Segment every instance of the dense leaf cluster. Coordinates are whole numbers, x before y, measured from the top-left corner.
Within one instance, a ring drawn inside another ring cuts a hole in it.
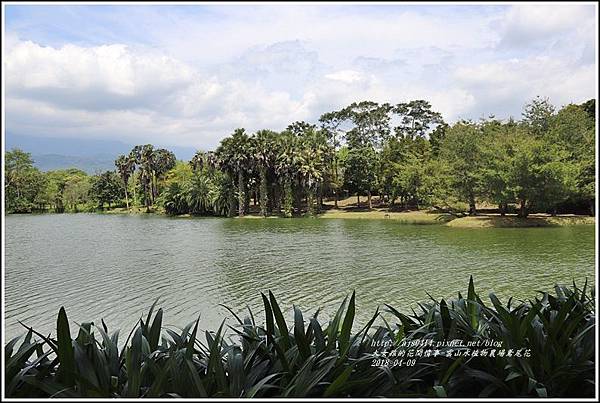
[[[476,292],[471,278],[467,296],[419,304],[419,312],[405,314],[388,305],[355,333],[355,295],[345,299],[331,320],[323,321],[317,312],[307,318],[299,308],[294,307],[291,323],[287,321],[273,294],[263,295],[264,321],[258,324],[252,311],[243,319],[231,312],[236,322],[228,336],[223,323],[217,331],[200,333],[198,319],[181,330],[163,326],[163,311],[152,306],[147,316],[140,319],[123,344],[119,342],[119,331],[110,334],[106,324],[82,323],[76,338],[72,339],[70,326],[64,308],[58,314],[56,337],[45,336],[30,328],[25,336],[11,340],[5,345],[5,387],[7,397],[343,397],[590,397],[594,395],[595,325],[593,294],[585,288],[556,286],[553,293],[543,293],[529,301],[502,303],[494,294],[490,294],[491,305],[483,302]],[[458,347],[440,347],[440,356],[419,357],[414,365],[390,366],[372,365],[381,353],[381,346],[398,346],[411,341],[437,341],[459,339],[466,343],[489,340],[500,341],[505,349],[530,349],[530,357],[514,355],[447,358],[448,350]]]

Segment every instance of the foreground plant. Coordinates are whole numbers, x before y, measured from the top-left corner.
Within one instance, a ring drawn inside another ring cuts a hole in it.
[[[262,295],[265,314],[264,324],[258,326],[252,311],[243,319],[230,310],[237,324],[228,328],[234,333],[226,338],[223,323],[216,332],[198,333],[198,320],[177,331],[162,326],[163,311],[152,306],[146,318],[141,318],[119,349],[119,330],[109,334],[106,324],[81,323],[76,339],[72,339],[66,313],[63,307],[58,313],[56,339],[29,328],[18,348],[19,336],[5,345],[5,387],[7,397],[374,397],[594,397],[595,321],[593,292],[585,288],[556,286],[554,295],[542,291],[539,298],[514,304],[512,298],[504,305],[494,294],[490,294],[491,306],[486,306],[476,293],[471,278],[466,299],[459,292],[458,299],[419,304],[420,311],[407,315],[386,304],[383,316],[379,309],[362,329],[354,333],[355,293],[343,301],[333,318],[324,325],[319,318],[319,311],[306,319],[300,309],[293,307],[293,322],[288,324],[273,294]],[[446,357],[457,348],[445,346],[439,348],[439,355],[415,359],[410,365],[380,365],[384,345],[393,350],[410,343],[433,343],[460,338],[465,344],[497,340],[506,349],[529,348],[530,356],[476,356]]]

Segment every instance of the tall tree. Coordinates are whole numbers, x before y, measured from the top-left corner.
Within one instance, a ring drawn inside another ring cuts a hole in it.
[[[293,213],[293,191],[292,182],[297,172],[297,167],[299,164],[299,155],[298,138],[291,132],[286,130],[277,138],[277,146],[278,154],[276,158],[275,165],[276,170],[283,189],[282,194],[282,207],[284,217],[291,217]]]
[[[480,129],[475,123],[468,121],[461,121],[452,126],[447,132],[440,151],[440,158],[444,160],[450,168],[452,173],[452,189],[458,198],[468,203],[469,207],[469,215],[477,215],[476,205],[477,199],[483,194],[483,167],[485,162],[482,151],[483,146],[485,143]]]
[[[159,190],[158,186],[159,182],[163,179],[165,174],[176,165],[176,158],[173,152],[165,149],[158,149],[154,150],[152,158],[152,166],[153,200],[158,196]]]
[[[338,209],[339,193],[343,184],[340,178],[340,169],[338,156],[337,152],[341,146],[341,142],[344,138],[345,132],[343,129],[344,123],[348,121],[348,115],[346,110],[342,109],[342,110],[325,113],[319,119],[322,129],[326,133],[331,149],[332,156],[331,160],[332,166],[331,165],[332,179],[330,182],[330,186],[334,196],[334,208]]]
[[[345,161],[345,177],[348,188],[352,191],[356,192],[357,198],[357,207],[360,206],[360,195],[366,193],[368,198],[368,207],[372,208],[371,192],[376,186],[378,162],[378,156],[375,150],[372,146],[366,146],[349,148]]]
[[[523,119],[522,120],[528,127],[533,135],[538,136],[542,136],[548,131],[552,117],[555,112],[555,107],[550,102],[548,98],[543,98],[538,96],[524,106],[522,115]]]
[[[268,216],[269,194],[269,173],[274,170],[275,156],[274,152],[277,133],[269,130],[259,130],[255,136],[253,155],[255,166],[259,172],[259,180],[260,214],[264,217]]]
[[[30,154],[18,149],[14,149],[5,153],[5,196],[6,210],[10,212],[29,212],[34,208],[37,196],[44,192],[46,185],[46,181],[44,176],[38,169],[33,166],[33,161]]]
[[[227,173],[232,177],[237,176],[238,213],[241,218],[245,213],[246,196],[245,189],[245,179],[246,173],[249,169],[250,161],[250,147],[251,143],[249,138],[244,129],[240,128],[235,130],[233,135],[222,140],[216,152],[220,164]]]
[[[106,171],[93,177],[92,182],[91,191],[94,198],[97,202],[99,208],[103,208],[104,204],[107,203],[110,209],[112,203],[121,200],[121,196],[123,189],[123,185],[118,175],[113,171]]]
[[[128,156],[123,155],[119,155],[115,161],[115,165],[122,181],[123,181],[124,187],[125,196],[126,204],[127,209],[130,210],[128,195],[128,191],[127,191],[129,179],[135,171],[135,160]]]
[[[359,103],[354,103],[345,108],[342,113],[348,117],[354,126],[353,128],[346,133],[346,140],[349,148],[358,148],[366,146],[371,146],[375,148],[380,147],[390,134],[390,122],[391,118],[389,114],[393,107],[386,103],[381,105],[375,102],[369,101],[363,101]]]
[[[433,126],[443,124],[443,120],[441,114],[431,110],[431,104],[424,100],[416,100],[405,103],[397,104],[392,110],[394,114],[398,115],[401,122],[393,129],[397,137],[406,137],[413,138],[417,136],[424,137]]]

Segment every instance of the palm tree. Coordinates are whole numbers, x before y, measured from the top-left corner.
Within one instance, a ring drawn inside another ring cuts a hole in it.
[[[163,178],[165,174],[175,166],[176,162],[176,158],[173,152],[169,151],[165,149],[158,149],[153,152],[152,163],[152,188],[153,200],[155,200],[158,195],[158,181]]]
[[[278,176],[283,188],[282,201],[283,213],[285,217],[292,217],[293,203],[292,182],[297,172],[297,168],[299,157],[297,146],[298,141],[296,136],[292,132],[285,130],[277,139],[277,148],[278,152],[275,162],[275,168]]]
[[[204,214],[212,210],[215,193],[209,177],[200,173],[196,173],[192,178],[186,193],[186,200],[192,214]]]
[[[123,155],[119,155],[115,161],[115,165],[124,184],[126,205],[128,210],[130,209],[129,205],[128,194],[127,188],[129,179],[135,170],[135,160],[127,156]]]
[[[137,199],[136,192],[137,185],[136,187],[136,177],[135,172],[137,168],[141,162],[141,154],[142,146],[138,145],[133,147],[128,156],[128,158],[131,162],[133,166],[133,170],[132,174],[133,180],[133,203],[135,203]],[[138,180],[141,180],[141,171],[138,174]]]
[[[301,138],[300,156],[298,168],[302,184],[307,193],[307,207],[309,215],[314,215],[315,211],[315,200],[320,188],[321,189],[327,166],[327,157],[329,153],[329,148],[324,131],[317,130],[314,128],[310,128],[304,132]],[[320,210],[320,199],[319,197],[318,207]]]
[[[249,170],[249,152],[251,143],[250,139],[243,128],[234,130],[233,135],[222,140],[216,152],[218,163],[222,170],[228,174],[232,181],[237,175],[238,214],[241,218],[245,213],[245,204],[246,200],[245,189],[245,182],[244,182],[246,171]],[[230,202],[230,210],[229,215],[233,215],[235,201],[231,197]]]
[[[269,200],[268,195],[268,172],[273,169],[274,161],[274,151],[275,141],[277,133],[269,130],[261,130],[256,133],[253,146],[253,165],[258,168],[260,180],[260,187],[259,191],[260,197],[260,213],[265,218],[268,214],[268,204]]]
[[[151,144],[147,144],[140,147],[138,151],[138,163],[140,167],[140,179],[143,189],[146,208],[146,212],[150,212],[150,207],[153,203],[152,181],[154,162],[154,149]]]

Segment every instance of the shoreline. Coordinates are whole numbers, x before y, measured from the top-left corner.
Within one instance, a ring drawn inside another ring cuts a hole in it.
[[[543,227],[560,227],[580,225],[595,225],[595,217],[582,215],[566,214],[554,216],[539,213],[531,214],[526,218],[520,218],[513,214],[508,214],[502,218],[499,214],[482,214],[475,216],[456,217],[447,213],[432,212],[425,210],[398,212],[389,212],[383,209],[376,209],[360,211],[350,211],[343,209],[328,209],[312,217],[304,215],[292,218],[302,218],[368,220],[391,220],[403,225],[438,225],[455,228],[520,228]],[[146,212],[144,208],[136,208],[130,212],[126,208],[118,207],[103,211],[81,212],[70,214],[86,213],[90,214],[159,216],[175,218],[227,218],[215,216],[195,216],[190,214],[176,215],[168,215],[161,210]],[[255,213],[244,215],[243,219],[288,219],[275,215],[263,217]],[[61,213],[26,213],[31,215],[54,214],[63,214]],[[236,216],[231,218],[240,219]]]

